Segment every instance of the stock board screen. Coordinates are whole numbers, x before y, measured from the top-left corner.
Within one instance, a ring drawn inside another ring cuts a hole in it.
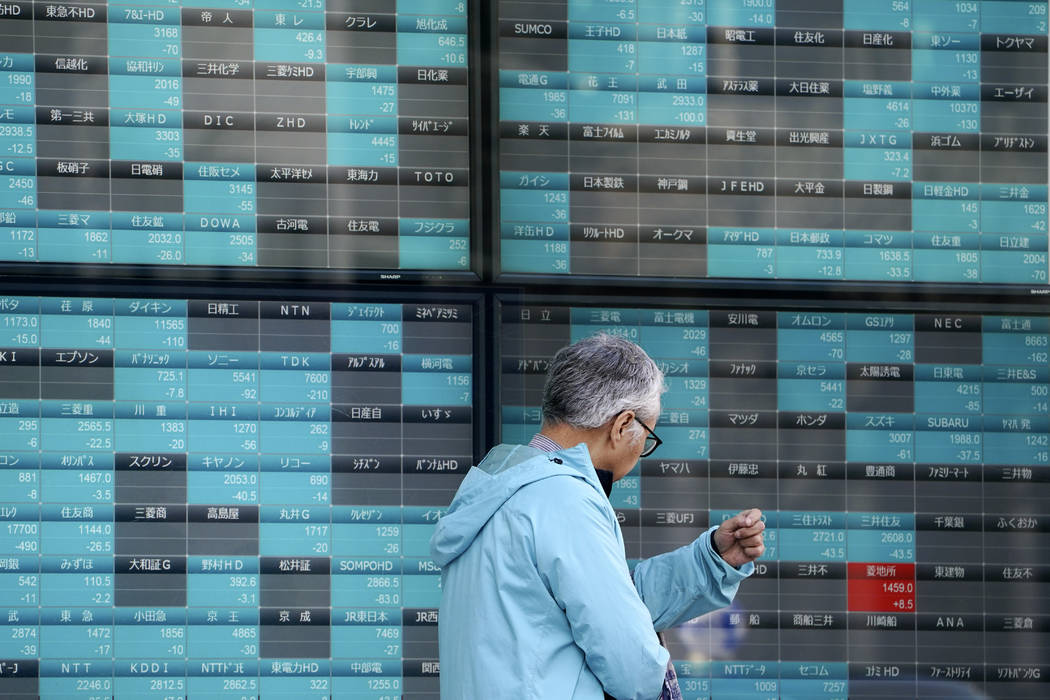
[[[208,0],[155,2],[0,2],[0,257],[1,261],[300,268],[469,270],[467,15],[463,0]]]
[[[677,0],[498,2],[498,177],[500,262],[503,273],[710,278],[776,279],[1036,285],[1047,284],[1047,2],[910,0]]]
[[[472,306],[457,303],[285,302],[231,299],[1,297],[0,302],[0,552],[0,696],[7,698],[80,698],[437,697],[439,572],[429,559],[429,534],[473,459]]]
[[[539,429],[543,379],[554,351],[598,331],[624,336],[644,347],[665,372],[667,389],[655,430],[664,443],[613,487],[611,499],[618,513],[629,559],[649,557],[689,543],[707,528],[751,506],[764,510],[767,549],[753,577],[743,582],[733,605],[665,633],[686,698],[1046,698],[1050,636],[1050,573],[1044,553],[1050,543],[1046,513],[1050,500],[1048,399],[1050,318],[1046,316],[798,311],[772,309],[606,308],[507,304],[501,312],[501,419],[503,442],[524,443]]]

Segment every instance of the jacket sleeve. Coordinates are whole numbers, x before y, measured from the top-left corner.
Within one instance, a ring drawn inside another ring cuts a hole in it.
[[[669,654],[658,642],[649,613],[631,582],[618,525],[611,507],[593,487],[580,479],[569,477],[543,480],[543,504],[533,524],[537,570],[558,606],[564,610],[574,641],[584,653],[587,665],[608,694],[620,700],[654,700],[660,696]]]
[[[712,548],[711,537],[716,527],[712,527],[691,543],[680,548],[639,562],[634,571],[634,583],[641,598],[650,612],[653,625],[658,632],[703,614],[730,604],[735,596],[740,582],[754,572],[754,564],[749,562],[738,570],[725,562]]]

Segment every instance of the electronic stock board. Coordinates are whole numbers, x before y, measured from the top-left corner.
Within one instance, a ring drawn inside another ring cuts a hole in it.
[[[348,0],[207,0],[200,2],[57,3],[5,2],[0,8],[0,52],[4,82],[0,99],[0,153],[4,157],[0,260],[172,266],[469,270],[467,22],[464,0]]]
[[[612,492],[632,561],[682,544],[732,511],[755,504],[767,513],[769,553],[732,608],[690,623],[668,637],[686,698],[1045,697],[1048,673],[1047,464],[1047,240],[1047,6],[1045,2],[702,0],[491,2],[400,0],[184,0],[180,2],[0,2],[0,266],[8,276],[0,287],[0,696],[16,698],[436,698],[438,571],[427,558],[427,538],[466,470],[493,440],[526,441],[535,429],[542,371],[556,348],[601,329],[645,346],[668,375],[658,450]],[[735,306],[717,295],[741,281],[752,295]],[[588,281],[585,299],[549,285]],[[387,286],[343,284],[363,271]]]
[[[10,297],[1,297],[4,334],[0,362],[0,476],[3,554],[0,558],[0,593],[6,613],[0,634],[0,696],[23,697],[383,697],[437,694],[438,571],[429,559],[428,536],[473,458],[473,310],[463,303],[313,302],[148,298]]]
[[[499,228],[501,269],[509,273],[662,277],[1047,284],[1046,9],[1045,3],[920,0],[665,0],[649,2],[570,2],[501,2],[499,22]]]
[[[567,306],[563,303],[507,304],[501,310],[501,420],[505,441],[524,441],[539,428],[543,380],[549,359],[558,348],[599,331],[640,343],[665,371],[667,389],[656,429],[664,444],[612,488],[629,558],[648,557],[686,544],[707,528],[751,506],[764,509],[767,551],[731,607],[668,632],[669,647],[677,663],[684,697],[768,698],[923,697],[1040,697],[1045,694],[1049,570],[1045,562],[1050,484],[1047,469],[1050,316],[936,312],[908,313],[755,308]]]

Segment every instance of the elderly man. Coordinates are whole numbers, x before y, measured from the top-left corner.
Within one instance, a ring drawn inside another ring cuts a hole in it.
[[[447,514],[439,521],[431,543],[432,556],[443,569],[439,630],[442,698],[457,699],[601,700],[605,694],[621,700],[675,697],[677,685],[667,652],[655,633],[730,603],[741,580],[753,572],[753,562],[764,550],[760,510],[746,511],[709,530],[686,547],[639,562],[632,575],[628,568],[621,531],[608,497],[613,482],[625,476],[642,456],[650,455],[661,443],[652,430],[660,413],[663,375],[651,358],[635,344],[609,335],[597,335],[558,351],[552,362],[544,391],[542,428],[528,445],[498,445],[467,474]]]

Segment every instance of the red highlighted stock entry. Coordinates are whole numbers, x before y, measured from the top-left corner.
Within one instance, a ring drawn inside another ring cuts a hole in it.
[[[896,563],[863,563],[853,562],[848,564],[848,611],[853,612],[888,612],[909,613],[916,612],[915,603],[915,565]]]

